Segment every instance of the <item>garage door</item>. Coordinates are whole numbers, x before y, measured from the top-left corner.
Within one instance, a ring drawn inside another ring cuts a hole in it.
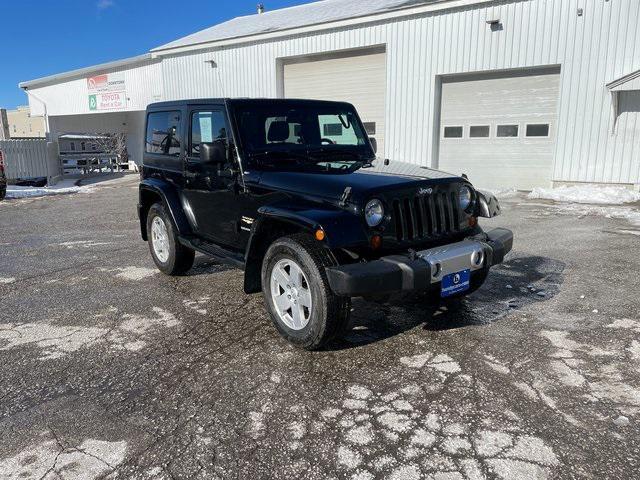
[[[549,187],[552,179],[553,156],[556,136],[559,87],[559,70],[532,73],[521,72],[507,76],[497,74],[444,80],[442,86],[439,168],[455,174],[466,173],[475,185],[492,189],[513,188],[527,190],[537,187]]]
[[[284,64],[284,94],[286,98],[296,98],[343,101],[354,104],[360,115],[370,136],[377,140],[379,157],[384,155],[384,138],[386,66],[385,53],[381,52],[327,58],[328,57],[299,60],[294,63]]]

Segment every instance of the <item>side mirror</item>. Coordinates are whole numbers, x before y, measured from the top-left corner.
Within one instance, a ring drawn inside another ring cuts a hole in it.
[[[377,141],[375,138],[370,137],[369,139],[372,147],[374,151],[374,153],[377,153],[378,148]]]
[[[226,149],[225,145],[221,142],[216,142],[212,143],[200,143],[200,159],[203,163],[208,164],[224,164],[226,161]]]

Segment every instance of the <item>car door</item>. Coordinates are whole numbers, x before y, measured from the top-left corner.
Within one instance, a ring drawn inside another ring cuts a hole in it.
[[[240,188],[240,171],[231,138],[228,119],[223,105],[211,105],[189,109],[189,139],[184,163],[185,177],[184,195],[186,203],[185,207],[195,230],[199,235],[224,247],[236,250],[239,233],[238,224],[241,208],[239,204]],[[202,143],[217,143],[223,145],[227,153],[224,163],[206,163],[200,159],[200,147]]]

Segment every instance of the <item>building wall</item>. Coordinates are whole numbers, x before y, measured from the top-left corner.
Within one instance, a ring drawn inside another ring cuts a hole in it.
[[[31,116],[29,106],[23,106],[13,110],[7,110],[7,116],[10,138],[43,138],[46,134],[46,129],[44,119],[43,117]]]
[[[619,130],[612,135],[611,97],[604,84],[640,67],[640,3],[636,0],[524,0],[498,2],[482,7],[471,7],[368,25],[213,50],[170,56],[162,61],[166,99],[225,96],[275,97],[279,95],[279,59],[338,50],[387,45],[386,127],[387,157],[437,167],[439,89],[439,76],[470,72],[561,65],[561,75],[558,135],[554,153],[553,180],[561,181],[640,183],[640,128]],[[485,22],[499,18],[503,29],[494,31]],[[219,68],[215,71],[205,60],[215,60]]]
[[[32,115],[44,116],[45,112],[43,101],[47,106],[46,113],[50,116],[77,114],[104,115],[112,112],[96,111],[91,111],[89,107],[89,93],[86,75],[65,81],[27,90],[31,107]],[[160,60],[154,60],[105,72],[97,71],[91,75],[97,75],[101,73],[124,73],[128,106],[120,111],[138,111],[145,110],[148,104],[162,99],[162,78]]]

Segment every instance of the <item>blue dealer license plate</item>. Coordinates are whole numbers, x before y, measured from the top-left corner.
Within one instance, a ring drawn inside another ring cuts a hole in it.
[[[468,269],[460,272],[450,274],[443,277],[441,284],[441,297],[445,298],[468,290],[470,286],[470,270]]]

